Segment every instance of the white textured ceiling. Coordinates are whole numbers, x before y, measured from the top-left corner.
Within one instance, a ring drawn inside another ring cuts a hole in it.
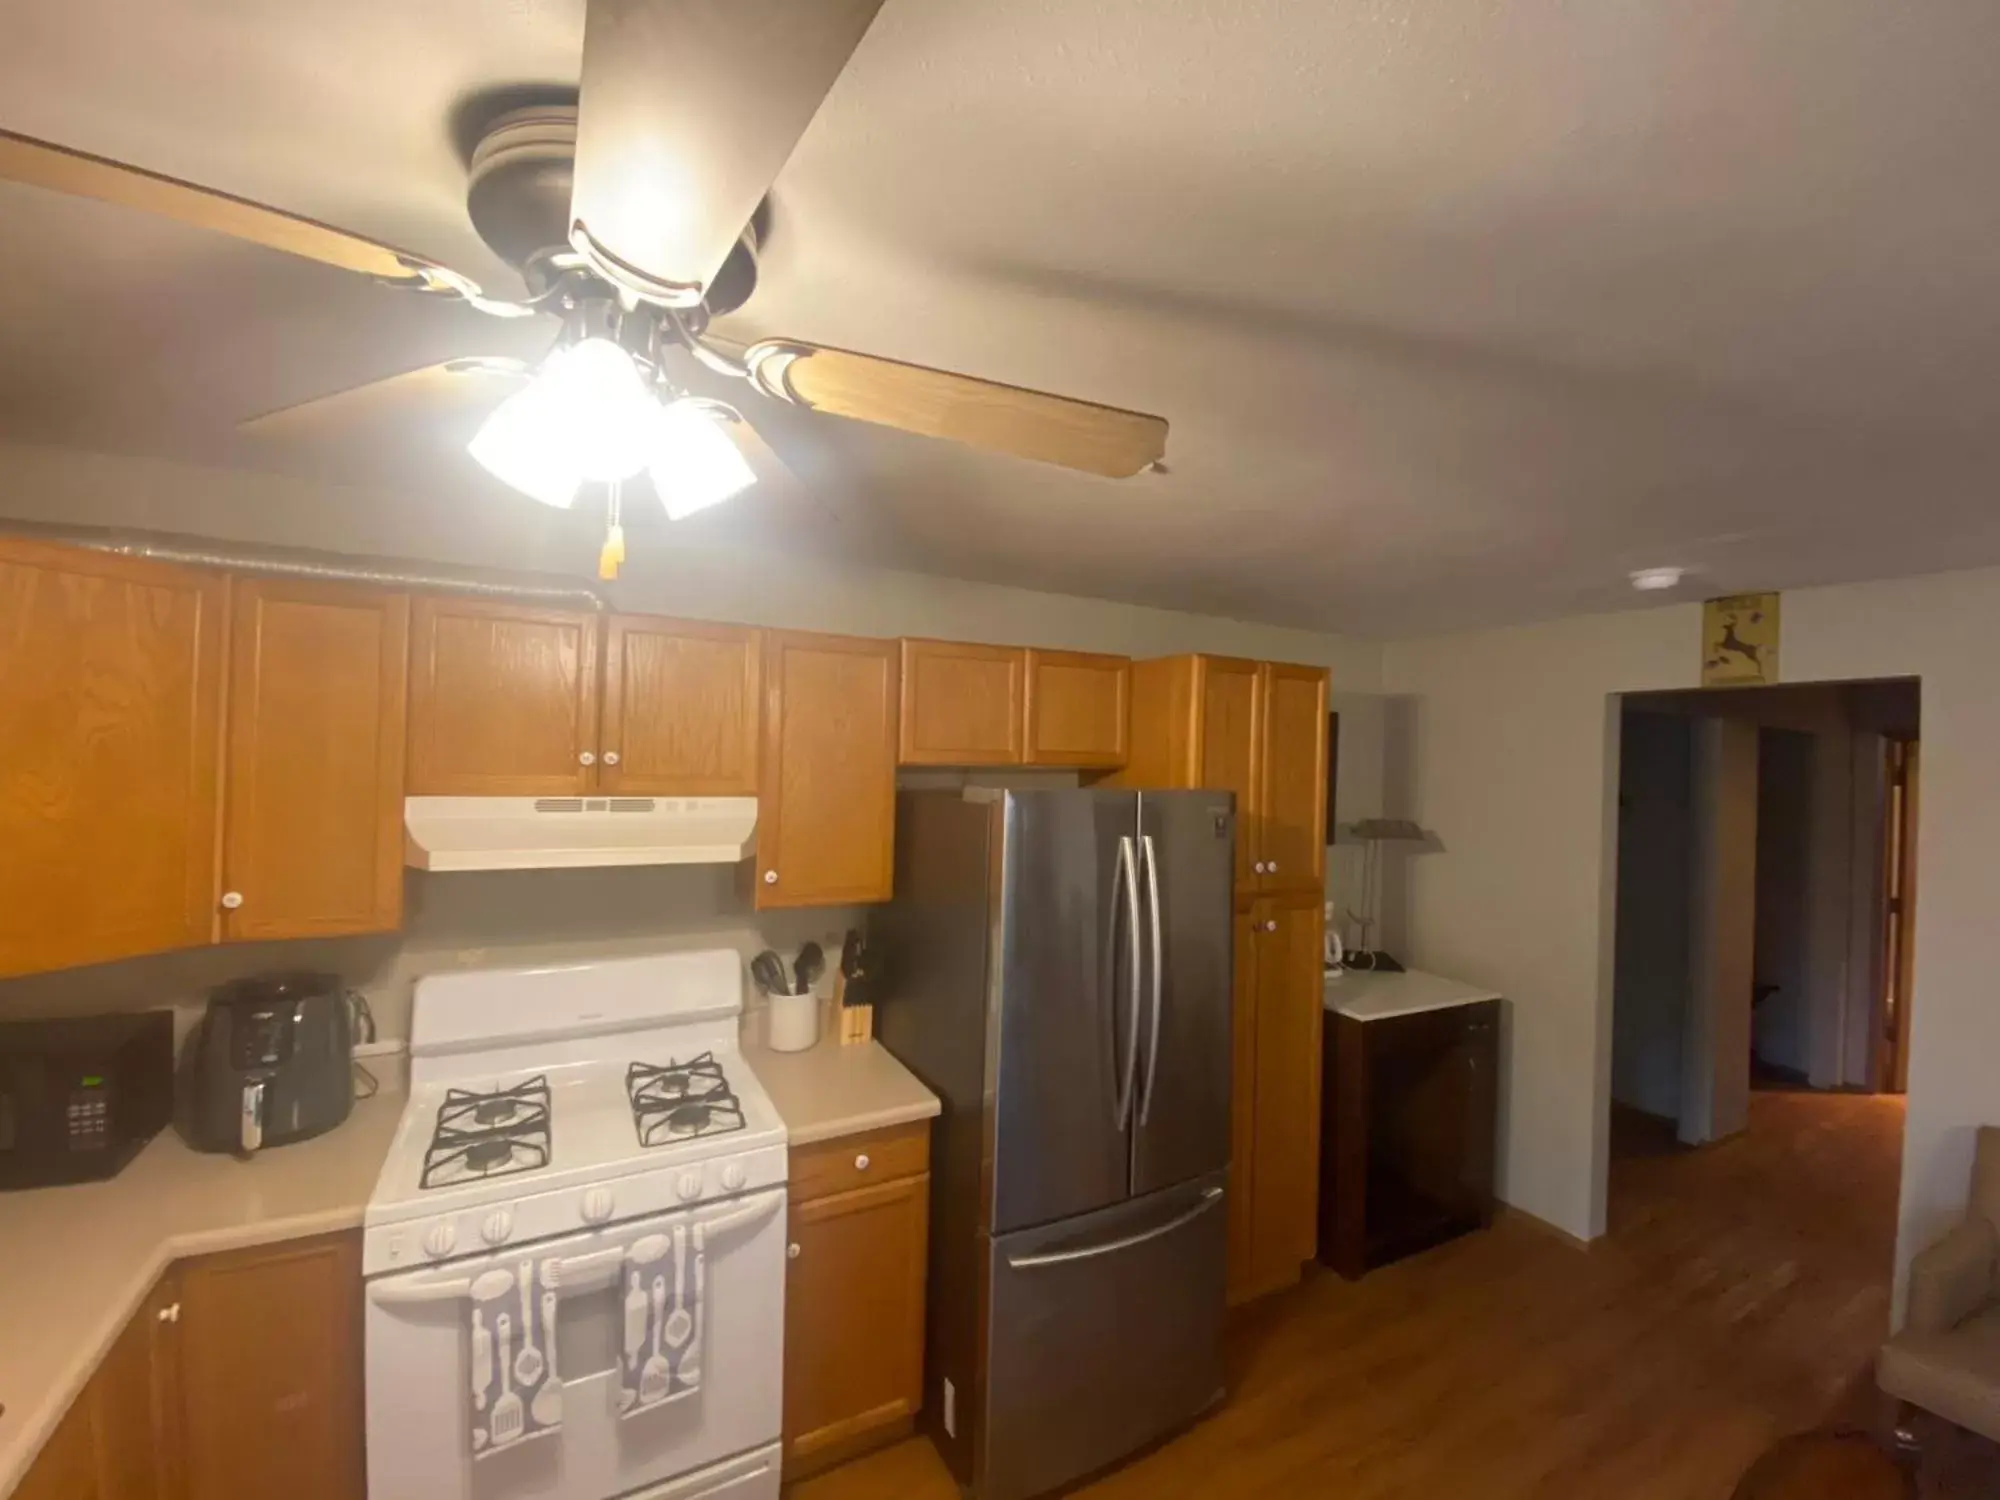
[[[1695,567],[1699,592],[1801,584],[2000,560],[2000,178],[2000,5],[1988,0],[891,0],[777,186],[777,235],[743,330],[793,334],[1166,414],[1171,473],[1117,484],[790,412],[769,434],[843,518],[835,527],[795,525],[768,507],[762,543],[823,547],[934,571],[1372,635],[1530,618],[1630,602],[1625,571],[1658,563]],[[132,0],[69,0],[11,15],[0,61],[0,123],[356,228],[508,284],[463,217],[464,102],[500,85],[574,80],[582,0],[302,0],[155,6]],[[311,471],[325,455],[241,448],[228,428],[251,413],[453,353],[530,351],[547,337],[121,211],[0,187],[0,431],[17,438]],[[505,505],[443,444],[405,477],[444,504]]]

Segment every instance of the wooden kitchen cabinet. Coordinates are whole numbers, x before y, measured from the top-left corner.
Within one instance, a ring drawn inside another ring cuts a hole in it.
[[[1127,762],[1130,738],[1131,661],[1124,657],[1028,648],[1025,653],[1025,763],[1032,766],[1116,769]]]
[[[0,723],[0,977],[206,943],[214,936],[224,631],[228,586],[224,575],[39,542],[0,538]]]
[[[764,635],[764,702],[755,891],[758,909],[887,901],[892,893],[896,763],[898,740],[898,642],[775,630]]]
[[[755,796],[758,789],[758,718],[762,663],[762,633],[748,628],[622,614],[606,621],[601,747],[597,787],[607,793],[640,796]]]
[[[901,643],[899,763],[906,765],[984,766],[1017,765],[1023,763],[1026,720],[1027,653],[1023,649],[905,638]]]
[[[928,1218],[928,1122],[795,1149],[786,1296],[784,1460],[787,1481],[908,1435],[923,1399]]]
[[[1237,799],[1236,894],[1239,905],[1262,895],[1319,893],[1324,887],[1328,678],[1323,668],[1195,655],[1140,662],[1134,667],[1132,754],[1118,782],[1139,788],[1229,790]]]
[[[600,620],[596,615],[481,599],[424,596],[413,605],[409,716],[408,790],[411,795],[472,796],[578,796],[597,789]]]
[[[281,1495],[290,1500],[361,1500],[365,1496],[360,1236],[348,1233],[196,1259],[181,1267],[178,1323],[184,1445],[189,1500]]]
[[[1322,905],[1317,895],[1310,898],[1274,898],[1257,901],[1250,913],[1253,982],[1249,996],[1253,1044],[1248,1259],[1230,1279],[1244,1297],[1292,1284],[1316,1253],[1318,1226],[1322,1005]]]
[[[178,1334],[179,1286],[176,1271],[169,1270],[138,1310],[93,1377],[83,1402],[93,1412],[100,1500],[178,1500],[185,1492]]]
[[[291,579],[239,578],[233,583],[221,920],[225,940],[268,940],[390,931],[401,925],[403,886],[403,804],[410,604],[407,596],[343,584]]]

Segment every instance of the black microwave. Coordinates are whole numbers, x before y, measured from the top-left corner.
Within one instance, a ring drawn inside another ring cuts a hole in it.
[[[0,1022],[0,1189],[16,1189],[100,1180],[114,1176],[171,1120],[174,1078],[172,1011],[156,1011],[69,1019]]]

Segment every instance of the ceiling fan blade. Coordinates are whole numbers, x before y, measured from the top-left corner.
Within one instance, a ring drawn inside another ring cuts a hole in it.
[[[697,305],[871,23],[883,0],[588,0],[571,206],[571,240],[600,273],[641,298],[670,306]]]
[[[751,346],[743,355],[753,380],[765,393],[820,411],[1115,478],[1131,477],[1161,460],[1168,431],[1165,418],[1038,392],[864,354],[774,339]]]
[[[386,425],[414,417],[443,418],[456,414],[484,414],[532,371],[526,360],[478,357],[450,360],[404,372],[255,416],[239,424],[239,430],[256,438],[275,440],[362,439]]]
[[[718,403],[715,409],[722,426],[760,482],[774,483],[780,486],[798,486],[802,483],[797,474],[744,416],[733,408]]]
[[[135,167],[10,132],[0,131],[0,179],[141,210],[349,271],[428,288],[478,295],[478,288],[464,277],[424,258],[300,216]]]

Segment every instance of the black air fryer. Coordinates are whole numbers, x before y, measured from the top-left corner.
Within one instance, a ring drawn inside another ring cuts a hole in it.
[[[312,1138],[344,1122],[353,1104],[352,1019],[344,984],[335,976],[314,974],[283,974],[236,981],[215,992],[182,1057],[182,1132],[195,1149],[248,1156],[261,1149]]]

